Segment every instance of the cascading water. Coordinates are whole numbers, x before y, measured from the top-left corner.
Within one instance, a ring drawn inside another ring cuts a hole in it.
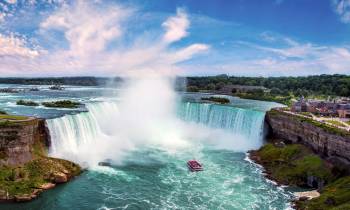
[[[186,130],[181,137],[172,135],[174,129],[167,130],[166,126],[159,125],[161,128],[147,137],[152,138],[156,138],[158,141],[148,141],[145,143],[141,141],[131,141],[124,135],[131,135],[124,132],[125,128],[118,125],[118,112],[119,114],[118,102],[102,102],[87,105],[88,112],[82,113],[75,115],[68,115],[60,118],[48,120],[48,125],[52,139],[52,145],[49,152],[52,156],[64,158],[79,162],[90,162],[92,165],[104,159],[118,159],[127,151],[132,149],[140,145],[145,146],[152,146],[160,141],[170,141],[177,142],[177,137],[188,142],[196,140],[210,139],[212,144],[238,151],[247,151],[245,150],[256,148],[262,144],[262,137],[264,113],[262,112],[220,105],[188,102],[180,102],[176,108],[177,120],[172,122],[178,130]],[[164,133],[168,133],[164,137]]]
[[[90,97],[91,102],[86,104],[87,112],[47,120],[52,139],[51,156],[71,160],[89,168],[86,172],[62,188],[44,193],[34,202],[17,204],[13,209],[25,210],[30,209],[125,209],[289,209],[289,202],[291,195],[287,190],[274,185],[265,179],[260,168],[244,159],[246,150],[258,148],[262,143],[264,112],[268,106],[264,102],[241,100],[245,105],[237,104],[240,108],[236,108],[237,100],[230,97],[233,106],[190,102],[187,101],[196,100],[203,95],[186,94],[183,98],[186,102],[178,102],[171,92],[153,81],[137,87],[134,91],[122,90],[117,96],[99,97],[105,102],[93,102],[95,98],[91,98],[87,92],[88,97],[80,97],[84,100]],[[192,158],[199,160],[205,168],[201,173],[190,173],[185,163]],[[31,110],[47,113],[70,113],[66,110],[54,109],[43,109],[37,108]],[[98,166],[98,161],[111,160],[111,167]],[[62,90],[66,94],[77,94],[73,91]],[[162,91],[160,95],[154,96],[156,91]]]
[[[184,103],[181,103],[177,111],[178,116],[182,119],[189,122],[194,122],[206,125],[212,128],[218,128],[223,129],[226,131],[241,135],[245,137],[247,141],[254,143],[256,145],[260,145],[262,140],[263,134],[263,123],[265,114],[262,112],[238,108],[230,106],[217,105],[213,104],[195,103],[188,102]]]

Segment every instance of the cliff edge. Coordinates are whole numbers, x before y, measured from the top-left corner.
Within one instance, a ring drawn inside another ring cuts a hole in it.
[[[47,149],[50,143],[50,136],[45,124],[45,120],[36,118],[7,115],[0,115],[0,201],[29,201],[36,197],[44,190],[52,188],[57,184],[66,182],[81,172],[81,168],[76,164],[66,160],[48,157],[47,154]]]
[[[265,121],[269,128],[269,133],[270,137],[283,139],[288,143],[297,143],[305,145],[325,159],[336,165],[336,166],[348,171],[350,174],[350,133],[344,130],[326,125],[308,118],[305,118],[290,114],[280,109],[273,109],[266,113]]]
[[[330,126],[314,120],[312,118],[300,116],[281,109],[273,109],[266,113],[265,121],[269,128],[268,137],[270,142],[259,149],[250,152],[251,159],[264,166],[267,177],[277,181],[279,183],[304,187],[316,188],[320,195],[313,198],[302,196],[293,201],[293,207],[297,209],[309,210],[332,209],[330,210],[350,209],[350,133],[345,130]]]

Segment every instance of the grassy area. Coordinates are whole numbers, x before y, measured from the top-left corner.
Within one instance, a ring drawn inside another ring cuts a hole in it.
[[[22,116],[10,115],[6,115],[0,114],[0,121],[3,120],[24,120],[28,119],[28,117]]]
[[[20,195],[27,194],[31,194],[35,189],[40,188],[41,185],[45,183],[52,182],[53,174],[58,173],[62,173],[62,171],[68,171],[73,176],[78,175],[81,171],[79,166],[71,162],[65,160],[53,158],[45,157],[41,157],[29,162],[22,166],[15,167],[11,167],[5,166],[0,168],[0,186],[1,192],[7,192],[10,197]]]
[[[39,106],[39,104],[35,102],[31,101],[19,100],[15,103],[18,105],[31,106]]]
[[[326,120],[326,122],[333,124],[337,126],[344,127],[346,127],[344,124],[336,120]]]
[[[346,176],[346,177],[341,178],[332,183],[331,183],[324,188],[321,192],[321,196],[318,198],[313,199],[309,201],[303,201],[305,202],[298,201],[297,204],[300,209],[317,210],[325,209],[334,210],[346,210],[350,209],[350,176]]]
[[[332,169],[318,156],[316,155],[310,150],[304,146],[299,144],[286,145],[286,146],[281,148],[277,147],[272,144],[267,144],[252,154],[255,156],[259,157],[258,162],[264,166],[267,171],[274,179],[280,183],[291,185],[302,186],[306,186],[308,176],[316,177],[323,180],[327,183],[332,182],[335,178],[331,172]]]
[[[269,111],[268,114],[273,115],[286,115],[292,119],[299,120],[297,121],[309,123],[324,130],[329,133],[342,136],[349,137],[350,137],[350,132],[347,131],[343,129],[338,128],[334,126],[329,125],[324,123],[313,120],[305,117],[294,115],[287,113],[274,109],[273,109]]]
[[[62,101],[46,102],[41,103],[46,107],[63,108],[78,108],[81,104],[81,103],[68,100],[62,100]]]
[[[319,178],[325,181],[325,187],[320,192],[322,196],[306,201],[296,201],[297,209],[308,210],[321,210],[325,209],[336,210],[348,210],[350,206],[350,176],[340,177],[340,174],[336,172],[337,170],[331,166],[303,145],[295,144],[287,145],[283,147],[278,147],[270,143],[255,151],[251,152],[252,159],[264,166],[269,176],[280,183],[299,186],[305,186],[307,182],[307,177],[311,176]]]
[[[226,104],[230,103],[230,100],[226,98],[218,97],[212,97],[206,98],[208,97],[202,97],[201,100],[211,101],[214,102],[222,104]]]
[[[68,177],[73,177],[81,173],[81,169],[78,165],[66,160],[48,157],[46,155],[46,148],[43,141],[42,143],[39,139],[36,139],[34,145],[32,145],[32,149],[34,158],[33,160],[25,164],[17,166],[12,167],[8,166],[4,166],[0,167],[0,197],[8,194],[10,198],[17,196],[27,196],[29,195],[46,183],[52,183],[55,178],[55,174],[61,173],[68,174]]]
[[[298,112],[298,114],[308,117],[312,117],[312,114],[308,112]]]

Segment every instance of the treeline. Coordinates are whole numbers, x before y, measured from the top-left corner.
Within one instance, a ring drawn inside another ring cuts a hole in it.
[[[177,90],[199,91],[204,90],[212,91],[219,90],[227,85],[261,86],[265,87],[271,90],[271,94],[280,95],[291,95],[298,96],[302,95],[306,96],[311,95],[347,96],[350,97],[350,76],[337,74],[333,75],[324,75],[301,77],[239,77],[223,75],[204,77],[186,77],[188,78],[181,77],[176,80],[176,86]],[[92,86],[105,85],[111,83],[117,83],[122,81],[122,79],[118,77],[113,78],[101,77],[52,77],[48,78],[0,78],[0,84],[6,84],[51,85],[57,84],[62,85]]]
[[[187,89],[194,90],[219,90],[226,85],[237,85],[258,86],[262,86],[271,89],[271,94],[285,94],[283,95],[291,94],[296,96],[305,95],[303,96],[314,95],[345,96],[350,96],[350,76],[337,74],[333,75],[324,75],[300,77],[238,77],[222,75],[207,77],[187,77]]]
[[[65,85],[86,86],[94,86],[105,85],[109,83],[117,82],[121,82],[121,78],[117,77],[113,78],[101,77],[49,77],[45,78],[0,78],[0,84],[12,84],[33,85],[56,85],[54,84]]]

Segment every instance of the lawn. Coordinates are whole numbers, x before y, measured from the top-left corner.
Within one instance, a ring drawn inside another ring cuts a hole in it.
[[[6,115],[0,114],[0,120],[24,120],[28,119],[28,117],[22,116],[8,115]]]
[[[336,120],[327,120],[325,121],[334,125],[342,127],[346,127],[344,124]]]

